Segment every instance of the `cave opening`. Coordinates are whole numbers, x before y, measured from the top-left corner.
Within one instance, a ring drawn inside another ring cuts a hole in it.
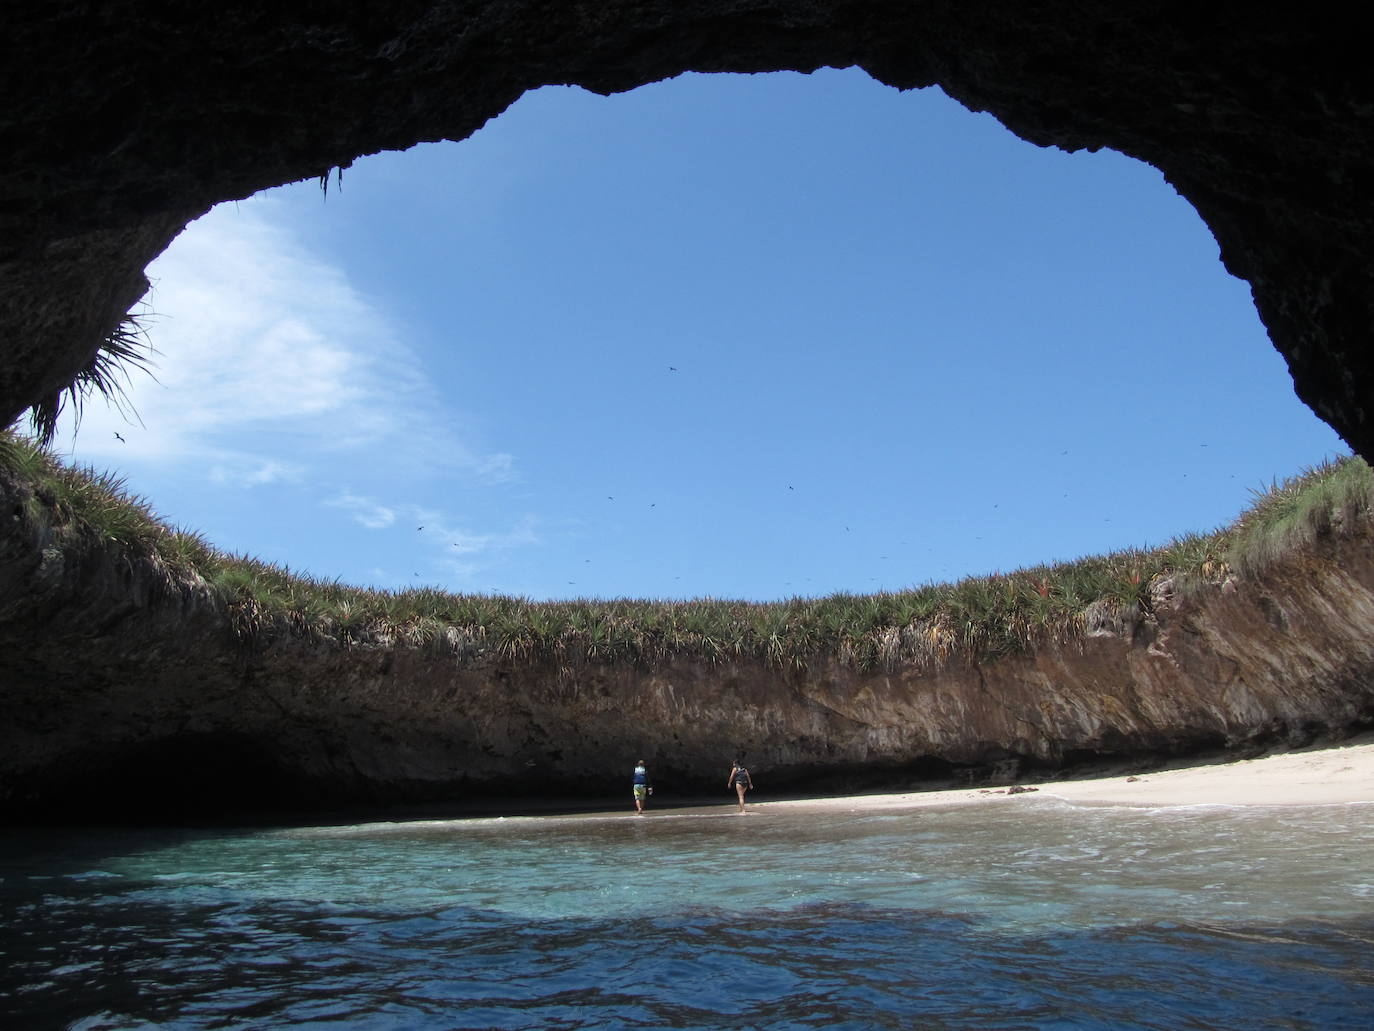
[[[690,75],[608,98],[556,87],[534,92],[469,140],[361,160],[322,199],[311,181],[219,209],[186,232],[151,271],[161,387],[137,387],[142,428],[93,409],[69,449],[79,460],[114,463],[173,522],[203,531],[218,545],[329,578],[396,589],[421,586],[536,597],[779,597],[884,591],[1163,541],[1231,519],[1254,486],[1345,449],[1295,398],[1241,283],[1224,273],[1205,225],[1150,167],[1109,152],[1071,154],[1032,146],[931,90],[902,94],[855,71],[756,76]]]

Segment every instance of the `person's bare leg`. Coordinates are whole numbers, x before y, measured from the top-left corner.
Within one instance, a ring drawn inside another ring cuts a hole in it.
[[[739,812],[741,813],[745,812],[745,797],[746,789],[744,785],[737,783],[736,787],[739,805]]]

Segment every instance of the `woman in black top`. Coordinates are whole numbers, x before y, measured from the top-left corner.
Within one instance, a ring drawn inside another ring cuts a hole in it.
[[[739,760],[735,760],[727,782],[727,787],[733,785],[737,793],[740,814],[745,811],[745,792],[753,787],[752,781],[748,769],[742,766]]]

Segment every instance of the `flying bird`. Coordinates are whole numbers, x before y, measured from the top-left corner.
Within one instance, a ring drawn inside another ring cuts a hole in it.
[[[425,527],[422,525],[417,527],[417,532],[422,531]]]
[[[119,432],[115,431],[114,433],[114,437],[121,442],[126,442]]]

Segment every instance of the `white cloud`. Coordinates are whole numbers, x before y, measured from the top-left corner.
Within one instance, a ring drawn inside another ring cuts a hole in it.
[[[535,528],[535,520],[528,516],[521,518],[512,529],[500,531],[473,531],[449,525],[446,515],[431,508],[407,505],[397,507],[396,514],[404,516],[418,528],[415,532],[424,534],[424,539],[435,551],[436,558],[448,569],[468,568],[472,560],[481,556],[540,544],[541,540]],[[369,503],[369,499],[357,499]]]
[[[349,452],[364,461],[412,464],[419,470],[443,467],[478,483],[511,479],[514,460],[505,453],[480,453],[457,439],[440,397],[425,377],[421,359],[400,340],[404,332],[358,292],[339,268],[307,250],[270,219],[276,203],[269,197],[215,209],[186,230],[150,268],[148,335],[156,350],[154,379],[134,371],[127,394],[143,425],[132,425],[98,399],[89,404],[76,440],[67,417],[59,443],[84,459],[133,459],[162,464],[196,463],[214,481],[247,486],[306,475],[314,462]]]
[[[427,376],[423,355],[406,343],[407,330],[351,285],[341,267],[304,248],[284,226],[278,199],[268,196],[216,209],[187,229],[151,267],[146,324],[155,355],[155,378],[133,371],[127,395],[140,420],[132,424],[98,398],[89,403],[77,435],[68,412],[56,445],[79,462],[112,466],[134,483],[155,485],[156,502],[180,521],[203,527],[216,539],[251,542],[251,547],[307,567],[366,556],[384,582],[410,584],[419,569],[427,579],[451,576],[465,583],[508,561],[513,550],[540,544],[532,522],[499,514],[495,532],[461,528],[439,509],[461,502],[468,511],[493,512],[492,504],[470,505],[474,488],[500,488],[517,480],[512,455],[472,446],[461,420]],[[406,570],[403,577],[382,575],[384,565]]]
[[[376,503],[370,499],[346,492],[341,495],[325,502],[326,506],[342,508],[348,511],[359,524],[368,529],[382,529],[390,526],[396,522],[396,513],[394,509]]]
[[[302,479],[304,470],[300,465],[270,460],[249,460],[237,463],[226,459],[210,467],[207,474],[210,480],[216,484],[241,487],[254,487],[283,482],[298,482]]]
[[[446,526],[439,514],[432,511],[416,509],[413,513],[433,538],[462,558],[468,558],[481,553],[508,550],[541,543],[533,518],[525,517],[510,530],[498,532],[472,532]]]
[[[448,581],[470,587],[475,580],[501,562],[503,554],[543,544],[534,519],[527,516],[518,520],[512,528],[498,531],[474,531],[452,525],[445,514],[432,508],[408,504],[383,504],[370,497],[346,491],[322,503],[328,507],[345,510],[360,525],[370,530],[395,530],[413,539],[429,557],[421,565],[432,574],[441,572]],[[377,581],[409,584],[415,574],[395,575],[375,566],[370,573]]]
[[[535,546],[542,543],[532,518],[521,519],[513,528],[500,532],[473,533],[446,527],[432,512],[416,514],[431,521],[424,523],[427,534],[434,530],[434,539],[439,543],[437,559],[438,566],[457,582],[470,586],[477,577],[487,571],[498,554]]]

